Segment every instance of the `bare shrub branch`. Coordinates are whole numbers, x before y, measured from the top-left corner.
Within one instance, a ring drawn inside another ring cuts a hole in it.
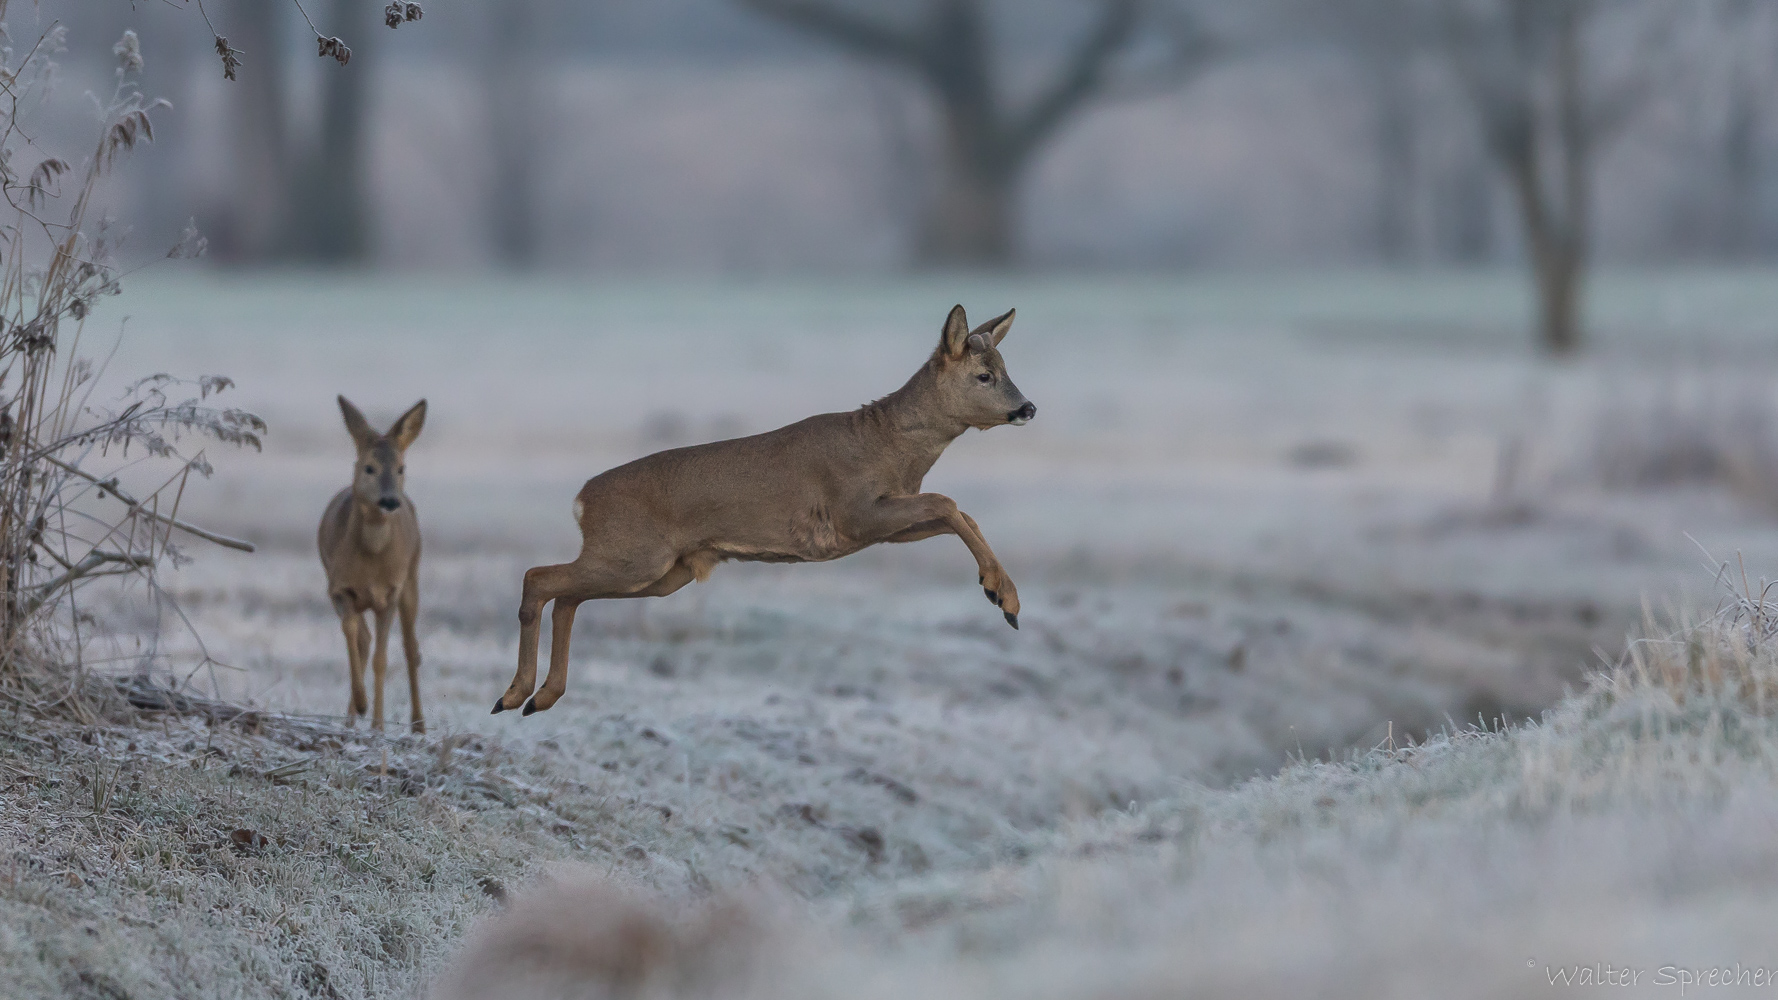
[[[112,47],[118,83],[101,108],[98,139],[78,174],[68,159],[44,157],[22,178],[10,166],[19,151],[40,145],[22,126],[54,72],[50,56],[62,49],[62,30],[54,25],[16,65],[0,51],[0,204],[16,216],[10,225],[0,225],[0,685],[0,697],[40,712],[66,710],[82,718],[93,716],[82,655],[96,624],[77,595],[100,579],[140,588],[164,606],[155,571],[164,563],[188,559],[171,538],[175,530],[246,552],[254,546],[180,519],[179,506],[192,475],[209,476],[213,470],[203,450],[186,454],[185,443],[205,440],[258,450],[267,426],[251,412],[215,405],[213,398],[234,384],[222,375],[185,380],[158,373],[130,384],[108,405],[93,399],[103,368],[78,355],[84,323],[100,298],[120,293],[117,241],[93,204],[99,183],[129,152],[154,139],[152,113],[167,103],[144,98],[135,81],[145,62],[138,37],[129,31]],[[205,241],[190,225],[166,257],[196,257]],[[143,491],[122,486],[123,477],[158,477],[159,483]],[[218,35],[217,48],[232,72],[233,51]],[[70,190],[61,183],[69,175],[81,178]]]

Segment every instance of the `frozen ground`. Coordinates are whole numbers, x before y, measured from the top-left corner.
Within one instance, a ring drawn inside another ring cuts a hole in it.
[[[1535,716],[1622,643],[1643,612],[1712,601],[1701,552],[1744,553],[1752,574],[1778,564],[1778,524],[1758,474],[1778,350],[1778,276],[1752,273],[1607,274],[1597,286],[1599,346],[1585,361],[1557,367],[1532,359],[1516,329],[1525,306],[1515,275],[1288,275],[747,284],[204,276],[145,279],[88,323],[89,346],[131,314],[112,372],[225,372],[273,427],[264,455],[218,455],[218,477],[185,501],[184,516],[262,544],[255,556],[209,550],[168,580],[207,644],[223,692],[283,712],[337,714],[345,703],[344,654],[313,551],[314,522],[352,463],[332,395],[341,391],[382,422],[424,395],[432,407],[407,475],[426,535],[420,631],[433,742],[393,746],[402,774],[426,774],[412,808],[387,788],[374,745],[323,746],[328,808],[364,793],[432,833],[498,803],[513,814],[437,850],[458,860],[431,894],[423,947],[334,945],[371,972],[322,956],[341,995],[375,995],[430,974],[467,919],[477,878],[523,879],[541,860],[586,860],[671,894],[754,884],[805,899],[890,898],[1049,850],[1063,832],[1178,807],[1183,788],[1218,788],[1283,766],[1484,718]],[[877,549],[825,566],[732,566],[668,599],[583,606],[568,697],[533,719],[485,714],[513,670],[519,578],[526,566],[569,558],[578,544],[567,503],[588,475],[656,448],[765,429],[817,411],[849,408],[897,387],[925,357],[954,301],[982,317],[1016,305],[1021,314],[1003,349],[1012,375],[1041,410],[1032,425],[965,436],[926,481],[973,514],[1019,584],[1026,607],[1017,633],[979,595],[968,554],[954,538]],[[1654,488],[1607,488],[1600,451],[1636,465],[1615,429],[1667,426],[1665,405],[1746,464],[1647,477]],[[438,734],[475,738],[490,794],[455,789]],[[210,759],[172,731],[143,767]],[[408,714],[397,655],[389,687],[391,719]],[[301,817],[254,800],[261,825],[301,825]],[[101,864],[74,851],[46,868]],[[264,747],[227,750],[256,768]],[[223,785],[189,793],[229,802]]]

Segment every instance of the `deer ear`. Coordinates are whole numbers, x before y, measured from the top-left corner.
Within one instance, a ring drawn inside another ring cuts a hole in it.
[[[1016,313],[1016,308],[983,324],[973,332],[985,336],[991,346],[997,347],[1004,338],[1009,330]]]
[[[358,409],[341,394],[337,399],[347,428],[355,443],[360,450],[368,449],[378,436]]]
[[[400,417],[392,426],[388,435],[398,451],[405,452],[418,436],[423,426],[427,410],[427,403],[423,398]]]
[[[961,357],[965,352],[967,339],[970,333],[964,308],[960,304],[953,307],[948,316],[942,333],[939,350],[942,355],[953,359]]]

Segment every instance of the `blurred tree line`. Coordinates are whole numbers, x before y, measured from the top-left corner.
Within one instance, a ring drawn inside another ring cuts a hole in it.
[[[1581,344],[1579,302],[1594,249],[1600,166],[1637,122],[1652,115],[1679,119],[1666,134],[1688,137],[1679,162],[1689,174],[1665,236],[1675,255],[1744,261],[1772,251],[1769,102],[1778,50],[1778,0],[599,0],[434,0],[424,33],[383,31],[380,0],[315,0],[301,15],[288,0],[234,0],[213,5],[217,31],[244,53],[244,69],[223,91],[227,163],[199,218],[219,258],[238,263],[364,261],[376,248],[377,203],[395,180],[372,170],[379,82],[392,58],[455,89],[451,110],[476,148],[441,146],[436,156],[476,160],[479,195],[456,210],[475,216],[490,258],[517,269],[546,263],[555,207],[543,193],[549,168],[577,179],[574,163],[545,164],[547,148],[578,127],[560,104],[563,67],[592,60],[644,62],[665,52],[698,67],[743,61],[850,60],[897,84],[913,111],[879,117],[882,128],[913,134],[907,154],[881,166],[910,176],[893,209],[906,217],[908,264],[924,267],[1008,267],[1024,258],[1031,177],[1063,136],[1114,103],[1190,90],[1223,70],[1258,63],[1340,67],[1361,101],[1370,196],[1361,252],[1385,264],[1523,259],[1537,288],[1539,342],[1556,355]],[[194,72],[215,73],[215,55],[172,0],[175,24],[145,24],[149,89],[177,96]],[[98,33],[113,33],[111,19],[152,20],[154,12],[48,0],[39,8]],[[306,16],[351,43],[353,73],[314,58]]]
[[[1418,138],[1439,85],[1455,90],[1476,140],[1475,154],[1446,177],[1437,202],[1450,218],[1450,257],[1474,261],[1487,252],[1491,171],[1508,190],[1536,292],[1538,340],[1550,354],[1567,355],[1581,346],[1581,294],[1592,243],[1593,194],[1601,156],[1661,91],[1702,84],[1720,105],[1717,225],[1718,252],[1730,258],[1751,255],[1760,224],[1761,110],[1775,57],[1772,2],[1746,0],[1256,0],[1219,35],[1199,22],[1215,5],[1189,0],[1096,0],[1096,16],[1072,41],[1060,65],[1019,110],[1008,107],[1007,85],[996,79],[988,0],[861,4],[838,0],[737,0],[742,4],[859,56],[893,64],[921,82],[940,112],[942,178],[928,204],[918,251],[924,262],[1002,265],[1016,257],[1015,186],[1052,136],[1096,101],[1144,88],[1185,85],[1213,58],[1237,58],[1280,45],[1330,49],[1350,62],[1370,98],[1374,132],[1375,254],[1384,261],[1401,263],[1413,256],[1418,187],[1432,180],[1420,160]],[[1162,51],[1134,70],[1119,64],[1145,49]]]

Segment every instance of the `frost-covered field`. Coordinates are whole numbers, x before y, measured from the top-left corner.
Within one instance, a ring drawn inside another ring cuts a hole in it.
[[[219,667],[199,675],[226,695],[284,713],[339,714],[346,700],[344,649],[312,547],[315,521],[352,466],[335,392],[384,422],[424,395],[432,408],[407,473],[426,536],[421,618],[428,740],[276,742],[167,727],[95,738],[150,781],[99,811],[74,784],[93,749],[71,730],[47,734],[68,785],[0,784],[14,843],[1,955],[76,996],[82,968],[135,995],[261,995],[306,969],[305,996],[400,995],[438,972],[494,882],[514,886],[563,861],[674,901],[722,891],[769,896],[793,943],[848,936],[797,988],[825,996],[856,974],[884,997],[930,987],[969,996],[1024,982],[1038,995],[1089,996],[1116,964],[1124,996],[1237,991],[1247,971],[1271,973],[1265,993],[1353,994],[1411,956],[1419,962],[1395,995],[1426,995],[1441,969],[1488,970],[1476,995],[1512,994],[1538,940],[1647,950],[1649,926],[1574,926],[1626,899],[1664,913],[1639,874],[1697,826],[1770,829],[1770,749],[1739,755],[1716,784],[1635,754],[1609,801],[1665,801],[1657,820],[1585,812],[1594,775],[1621,766],[1541,731],[1364,765],[1229,787],[1285,765],[1549,708],[1652,610],[1707,608],[1715,598],[1702,551],[1744,557],[1750,577],[1778,566],[1777,274],[1606,274],[1597,286],[1598,350],[1559,367],[1532,359],[1516,329],[1525,306],[1515,275],[1332,275],[694,282],[200,276],[143,280],[87,323],[87,350],[103,354],[124,311],[131,319],[106,378],[155,370],[233,375],[234,401],[271,421],[264,455],[216,455],[216,480],[187,492],[181,515],[261,544],[254,556],[192,547],[198,561],[166,578]],[[578,545],[568,501],[590,474],[657,448],[769,428],[890,392],[924,359],[955,301],[979,318],[1019,307],[1004,355],[1037,420],[959,439],[926,481],[972,513],[1019,585],[1026,606],[1016,633],[981,596],[964,546],[942,537],[818,566],[728,566],[671,598],[583,606],[567,698],[532,719],[485,714],[514,668],[518,583],[526,566],[569,559]],[[1758,845],[1727,833],[1720,854],[1698,860],[1698,885],[1722,886]],[[1676,962],[1704,963],[1710,920],[1670,939]],[[395,651],[388,694],[393,722],[407,718],[406,682]],[[1486,914],[1472,945],[1428,927]],[[180,965],[133,920],[191,942]],[[1715,796],[1710,814],[1670,802],[1675,787]],[[146,618],[112,614],[129,655]],[[314,757],[293,785],[254,776]],[[230,848],[230,831],[251,826],[274,842]],[[1532,900],[1548,922],[1506,934]],[[14,740],[15,773],[45,751]],[[169,627],[165,647],[188,655],[193,643]],[[1725,961],[1771,959],[1723,945]],[[1724,898],[1757,911],[1744,885]]]
[[[349,445],[332,398],[341,391],[382,421],[423,395],[432,403],[408,479],[426,530],[423,618],[439,717],[462,729],[510,724],[481,717],[510,668],[520,574],[527,565],[568,560],[579,545],[567,504],[589,475],[657,448],[772,428],[813,412],[848,408],[898,387],[930,350],[946,307],[961,300],[979,316],[1013,305],[1022,310],[1005,350],[1012,375],[1041,409],[1032,425],[965,435],[927,479],[977,518],[1026,595],[1028,629],[1014,635],[974,591],[971,559],[954,538],[879,549],[827,566],[734,566],[668,600],[585,606],[572,704],[514,732],[584,732],[586,714],[645,704],[665,712],[788,684],[785,694],[843,690],[875,702],[920,692],[946,711],[989,705],[1025,720],[1024,697],[1062,708],[1102,704],[1162,717],[1141,743],[1161,750],[1160,773],[1231,778],[1276,765],[1285,752],[1350,746],[1393,719],[1413,732],[1499,710],[1536,711],[1575,678],[1595,645],[1614,653],[1641,607],[1710,593],[1700,551],[1778,562],[1777,487],[1709,469],[1654,490],[1603,489],[1596,473],[1604,426],[1664,429],[1666,406],[1733,445],[1765,450],[1778,357],[1778,275],[1608,274],[1598,288],[1601,349],[1585,362],[1556,368],[1529,358],[1516,327],[1523,305],[1516,276],[1325,276],[694,283],[285,278],[144,282],[128,299],[129,333],[111,371],[225,372],[241,383],[234,402],[264,414],[274,427],[264,455],[220,455],[217,479],[188,497],[186,513],[265,546],[257,557],[210,551],[176,579],[219,659],[242,667],[233,688],[277,709],[337,711],[338,658],[312,542],[317,513],[350,472]]]

